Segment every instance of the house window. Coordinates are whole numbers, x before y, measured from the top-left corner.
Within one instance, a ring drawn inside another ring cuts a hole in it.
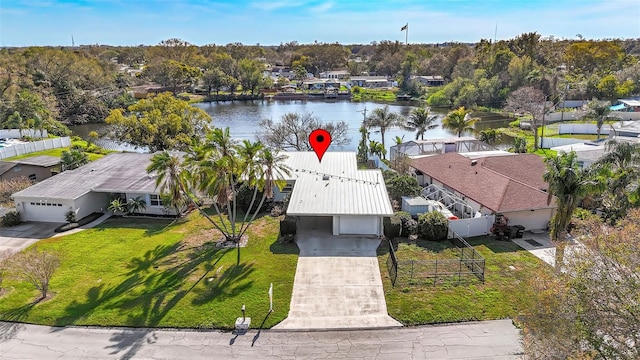
[[[161,206],[163,205],[159,195],[155,194],[151,194],[150,197],[150,205],[153,206]]]
[[[283,188],[281,192],[284,193],[291,193],[293,189],[293,184],[286,184]]]
[[[35,182],[37,178],[36,179],[36,174],[30,174],[28,177],[29,180],[33,182]]]
[[[21,170],[21,166],[18,165],[14,167],[13,170],[15,172],[20,172]]]

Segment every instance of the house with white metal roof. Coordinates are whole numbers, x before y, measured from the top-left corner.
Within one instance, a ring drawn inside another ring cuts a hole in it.
[[[274,201],[281,201],[289,196],[288,215],[323,224],[330,220],[333,226],[325,231],[337,234],[382,235],[382,219],[393,214],[381,170],[358,170],[355,152],[327,152],[320,163],[314,152],[287,152],[285,163],[292,171],[285,178],[287,184],[282,191],[274,190]],[[148,204],[142,213],[161,215],[175,215],[175,209],[164,207],[153,176],[145,172],[153,154],[127,153],[118,153],[109,155],[76,169],[63,172],[14,194],[13,199],[24,221],[63,222],[68,211],[73,211],[78,219],[95,212],[105,212],[110,198],[116,196],[126,202],[139,196]]]

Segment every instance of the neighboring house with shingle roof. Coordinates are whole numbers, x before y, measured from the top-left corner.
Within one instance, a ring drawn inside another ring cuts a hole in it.
[[[543,160],[535,154],[523,154],[511,156],[488,157],[473,160],[456,153],[446,153],[412,160],[412,166],[420,185],[436,184],[445,187],[464,199],[477,212],[484,214],[502,214],[508,217],[511,225],[521,225],[528,229],[545,229],[556,207],[554,203],[548,204],[547,183],[543,181],[542,177],[546,168]]]

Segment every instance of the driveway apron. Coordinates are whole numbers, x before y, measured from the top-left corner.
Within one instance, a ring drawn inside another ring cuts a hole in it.
[[[333,236],[328,232],[326,221],[307,223],[301,220],[298,227],[297,243],[300,249],[300,254],[296,271],[290,311],[287,318],[273,329],[338,329],[399,327],[403,326],[388,315],[376,252],[380,239],[364,236]]]

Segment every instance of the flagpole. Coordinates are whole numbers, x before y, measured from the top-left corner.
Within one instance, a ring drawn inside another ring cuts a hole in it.
[[[408,23],[406,24],[405,39],[405,44],[408,45]]]

